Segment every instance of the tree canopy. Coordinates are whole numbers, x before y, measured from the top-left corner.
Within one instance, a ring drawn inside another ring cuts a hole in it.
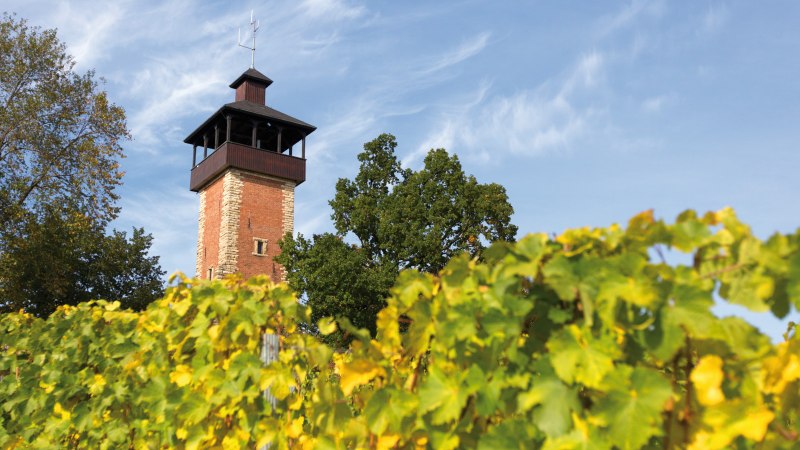
[[[153,238],[141,229],[134,229],[130,241],[124,232],[105,233],[105,228],[118,214],[116,187],[123,181],[119,161],[124,156],[121,143],[130,138],[123,109],[109,101],[93,71],[79,73],[74,70],[75,63],[54,31],[32,27],[23,19],[5,13],[0,20],[0,311],[23,308],[38,315],[46,315],[61,304],[74,304],[94,298],[121,300],[125,306],[140,308],[162,294],[158,258],[147,256]]]
[[[109,236],[99,224],[74,211],[59,211],[51,209],[44,213],[41,221],[28,221],[17,237],[10,238],[6,244],[6,252],[0,255],[0,313],[23,310],[40,317],[46,317],[61,305],[74,305],[94,299],[112,299],[120,301],[122,307],[140,310],[163,294],[163,272],[160,268],[157,256],[147,256],[153,239],[141,229],[133,229],[129,239],[127,233],[114,230]]]
[[[78,73],[74,71],[75,62],[58,39],[55,30],[44,30],[29,26],[25,20],[5,14],[0,22],[0,229],[7,233],[12,232],[32,214],[40,213],[48,205],[68,204],[77,210],[104,223],[116,216],[114,188],[121,183],[122,173],[118,161],[123,155],[121,141],[129,138],[123,109],[109,101],[105,92],[100,89],[94,72]]]
[[[383,307],[390,288],[400,270],[410,268],[431,273],[441,270],[454,255],[465,252],[478,257],[490,241],[514,241],[517,229],[510,221],[513,209],[502,186],[494,183],[480,184],[473,176],[465,174],[457,157],[442,149],[431,150],[425,159],[423,168],[417,171],[402,168],[395,152],[397,145],[395,137],[384,133],[364,145],[364,151],[358,155],[360,170],[354,179],[338,179],[334,198],[330,202],[336,233],[315,234],[312,238],[286,236],[281,243],[282,255],[276,259],[286,268],[289,286],[305,295],[316,318],[331,316],[346,317],[356,326],[375,331],[375,314]],[[353,236],[358,243],[352,244],[346,241]]]

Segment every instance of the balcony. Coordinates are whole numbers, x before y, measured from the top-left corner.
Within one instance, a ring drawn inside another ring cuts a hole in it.
[[[233,142],[225,142],[192,169],[190,181],[190,190],[197,192],[228,168],[234,168],[292,181],[299,184],[305,181],[305,159],[284,154],[273,151],[261,149]]]

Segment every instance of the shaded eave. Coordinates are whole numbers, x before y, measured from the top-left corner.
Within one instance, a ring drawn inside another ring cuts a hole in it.
[[[202,137],[203,131],[210,127],[216,120],[224,120],[226,113],[232,113],[258,119],[269,121],[269,122],[300,129],[307,135],[316,130],[316,127],[272,108],[245,100],[225,104],[185,138],[184,142],[188,144],[193,144],[197,138]]]

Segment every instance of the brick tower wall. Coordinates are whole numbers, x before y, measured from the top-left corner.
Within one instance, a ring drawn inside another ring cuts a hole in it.
[[[218,275],[220,222],[222,205],[223,189],[223,178],[219,177],[199,192],[200,201],[198,231],[198,241],[196,267],[196,277],[208,279],[208,270],[212,269],[214,278]]]
[[[197,273],[203,278],[208,278],[208,269],[213,266],[215,279],[231,272],[240,272],[247,278],[257,274],[267,274],[276,282],[283,281],[285,276],[283,268],[272,259],[280,253],[277,243],[287,232],[294,232],[294,182],[230,168],[219,178],[200,191],[201,210],[199,228]],[[256,240],[261,240],[264,250],[263,255],[256,254]]]

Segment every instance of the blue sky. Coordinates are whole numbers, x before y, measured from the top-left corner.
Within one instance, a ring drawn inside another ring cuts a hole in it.
[[[268,1],[53,1],[5,0],[3,8],[46,28],[56,28],[81,70],[96,69],[113,101],[126,109],[134,140],[126,144],[125,185],[120,189],[122,213],[115,227],[143,226],[156,237],[153,248],[166,271],[194,272],[198,200],[188,188],[192,149],[181,140],[234,94],[227,85],[250,66],[250,52],[236,46],[238,27],[247,28],[252,9],[261,23],[255,67],[275,81],[267,91],[267,104],[318,127],[308,140],[307,181],[296,191],[296,230],[306,235],[331,230],[328,204],[337,178],[354,176],[361,144],[386,131],[396,135],[404,165],[417,169],[428,148],[444,147],[459,156],[465,168],[482,182],[499,182],[507,188],[521,233],[626,222],[630,216],[649,208],[668,220],[687,207],[703,211],[730,206],[763,238],[776,231],[789,232],[800,226],[797,196],[800,191],[800,125],[800,3],[789,1],[604,2],[552,1],[369,2],[344,0]],[[775,338],[784,325],[750,313],[747,317]],[[723,308],[721,314],[742,313],[734,308]]]

